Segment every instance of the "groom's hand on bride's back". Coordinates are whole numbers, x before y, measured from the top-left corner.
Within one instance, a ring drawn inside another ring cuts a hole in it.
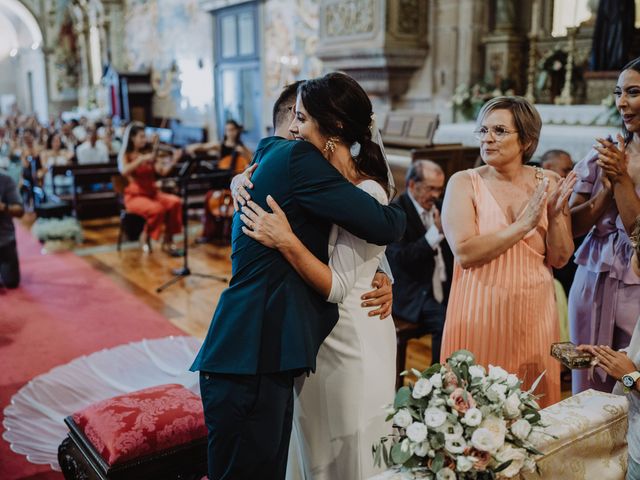
[[[370,317],[379,316],[381,320],[383,320],[391,315],[392,311],[392,286],[391,281],[385,273],[381,272],[376,272],[372,284],[373,290],[364,294],[361,298],[362,300],[361,307],[368,309],[372,307],[379,307],[367,313]]]

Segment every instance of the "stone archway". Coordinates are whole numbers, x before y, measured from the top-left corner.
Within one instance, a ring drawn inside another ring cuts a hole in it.
[[[45,59],[43,50],[44,38],[42,27],[33,11],[21,1],[15,0],[8,0],[0,3],[0,15],[3,23],[3,27],[0,32],[0,42],[5,48],[0,63],[2,81],[0,85],[0,95],[3,95],[3,105],[12,95],[20,110],[27,112],[35,112],[43,121],[48,115],[48,101],[46,88],[42,88],[46,83]]]

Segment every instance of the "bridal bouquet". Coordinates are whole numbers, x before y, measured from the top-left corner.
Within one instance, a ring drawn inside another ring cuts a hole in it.
[[[397,392],[393,406],[389,407],[387,421],[392,420],[396,430],[395,434],[383,438],[373,449],[375,464],[380,467],[382,460],[388,466],[397,465],[410,470],[416,478],[439,480],[512,478],[522,471],[536,471],[534,456],[542,454],[532,446],[531,438],[541,432],[543,427],[536,398],[532,393],[540,379],[536,380],[530,391],[521,391],[521,380],[499,367],[490,365],[488,373],[481,365],[475,365],[474,355],[464,349],[454,353],[444,365],[436,364],[422,372],[412,371],[419,378],[412,387],[403,387]]]

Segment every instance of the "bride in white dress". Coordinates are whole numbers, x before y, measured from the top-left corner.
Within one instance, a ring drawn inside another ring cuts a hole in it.
[[[391,431],[383,407],[393,401],[395,391],[396,337],[392,318],[382,320],[369,316],[360,297],[370,289],[372,279],[384,254],[384,247],[371,244],[334,225],[330,238],[328,266],[316,259],[291,231],[285,215],[270,196],[267,201],[274,213],[267,213],[253,202],[248,202],[241,217],[246,224],[245,233],[266,245],[279,250],[308,284],[331,302],[339,304],[339,321],[318,351],[316,374],[299,377],[296,389],[292,435],[287,472],[287,480],[355,480],[367,478],[380,472],[373,464],[372,445]],[[372,116],[370,99],[354,79],[340,73],[332,73],[299,86],[295,115],[290,129],[295,138],[313,143],[342,175],[382,203],[387,205],[389,192],[392,188],[385,158],[379,145],[372,141]]]

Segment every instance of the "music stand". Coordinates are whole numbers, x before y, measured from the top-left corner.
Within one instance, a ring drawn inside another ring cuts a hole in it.
[[[156,288],[156,292],[160,293],[183,278],[190,276],[196,276],[202,278],[207,278],[227,283],[229,281],[227,277],[213,274],[205,274],[192,272],[188,265],[188,209],[189,181],[191,176],[198,166],[198,159],[195,157],[188,157],[188,159],[182,166],[178,174],[179,181],[181,188],[183,201],[182,206],[184,239],[183,260],[183,264],[182,268],[172,269],[173,278]],[[219,180],[223,178],[229,179],[229,173],[225,172],[221,172],[214,177]],[[210,174],[205,177],[211,177]]]

